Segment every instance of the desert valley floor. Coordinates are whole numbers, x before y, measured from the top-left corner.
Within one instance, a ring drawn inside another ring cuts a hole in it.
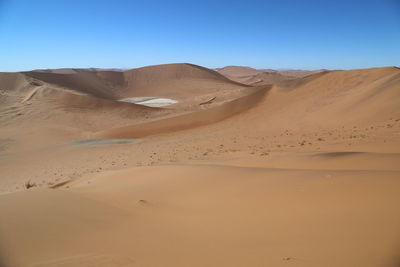
[[[0,74],[0,267],[109,266],[171,267],[308,266],[362,267],[375,266],[400,267],[400,69],[396,67],[329,71],[283,71],[259,70],[234,66],[213,70],[190,64],[167,64],[127,70],[73,69],[42,70]],[[128,103],[123,99],[137,99]],[[143,100],[154,104],[143,105]]]

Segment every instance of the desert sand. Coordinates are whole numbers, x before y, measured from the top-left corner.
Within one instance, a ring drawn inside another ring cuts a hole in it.
[[[363,266],[400,266],[400,69],[396,67],[329,71],[274,71],[232,66],[213,70],[191,64],[167,64],[128,70],[74,69],[44,70],[0,74],[0,266],[11,267],[18,266],[150,266],[154,267],[205,266]],[[154,107],[120,101],[127,98],[163,98],[177,101],[164,106]]]

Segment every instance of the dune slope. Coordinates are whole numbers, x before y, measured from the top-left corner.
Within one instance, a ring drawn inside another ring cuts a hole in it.
[[[397,172],[379,172],[380,179],[376,179],[376,172],[354,171],[317,171],[211,166],[169,166],[138,168],[82,178],[65,187],[53,190],[49,189],[11,195],[0,196],[0,210],[3,215],[0,220],[3,240],[7,240],[8,266],[206,266],[253,266],[262,265],[285,266],[292,264],[299,266],[395,266],[398,255],[398,240],[400,219],[396,203],[400,200],[396,189],[400,186]],[[48,203],[49,198],[57,205]],[[20,224],[29,220],[29,225]]]

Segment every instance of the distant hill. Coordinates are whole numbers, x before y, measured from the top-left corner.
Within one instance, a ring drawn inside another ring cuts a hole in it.
[[[262,69],[256,69],[246,66],[228,66],[221,68],[216,68],[215,70],[226,77],[233,81],[234,81],[249,85],[262,85],[273,84],[292,79],[301,78],[313,74],[326,71],[327,70],[284,70]]]

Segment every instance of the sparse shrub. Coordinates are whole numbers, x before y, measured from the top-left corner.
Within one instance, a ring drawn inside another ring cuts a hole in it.
[[[28,189],[33,188],[31,187],[36,187],[37,186],[36,183],[34,183],[29,180],[25,183],[25,188]]]

